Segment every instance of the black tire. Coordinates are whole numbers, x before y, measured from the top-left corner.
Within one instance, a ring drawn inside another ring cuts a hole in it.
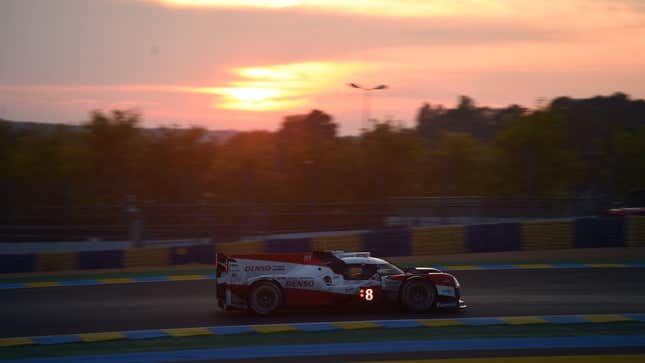
[[[436,289],[432,283],[422,278],[414,278],[407,281],[402,288],[400,297],[401,299],[401,303],[406,310],[413,313],[420,313],[428,311],[434,307],[436,298]]]
[[[248,308],[258,315],[268,315],[280,307],[282,303],[282,294],[280,288],[274,283],[266,281],[268,282],[261,282],[254,284],[249,295],[248,302]]]

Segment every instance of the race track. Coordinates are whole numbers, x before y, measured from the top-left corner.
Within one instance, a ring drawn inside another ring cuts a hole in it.
[[[242,312],[222,312],[216,306],[213,280],[202,280],[76,287],[41,288],[0,291],[0,337],[26,336],[124,330],[172,328],[203,326],[254,324],[287,322],[362,320],[419,318],[421,316],[397,312],[370,311],[309,311],[283,312],[271,317],[259,317]],[[645,311],[645,268],[596,269],[468,271],[455,272],[462,285],[464,298],[470,308],[460,316],[492,316],[611,313],[639,313]],[[451,317],[455,314],[435,313],[427,317]]]

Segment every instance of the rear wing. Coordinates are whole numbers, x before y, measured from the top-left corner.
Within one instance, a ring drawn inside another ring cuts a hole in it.
[[[216,279],[216,283],[218,278],[222,277],[224,273],[228,272],[228,262],[231,260],[235,261],[222,253],[216,253],[215,260],[216,272],[215,270]]]

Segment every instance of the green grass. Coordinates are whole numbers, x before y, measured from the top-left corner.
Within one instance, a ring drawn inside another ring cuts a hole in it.
[[[12,359],[32,357],[44,357],[78,355],[90,355],[153,351],[179,350],[268,345],[335,343],[364,342],[388,342],[404,340],[423,340],[513,337],[550,337],[604,335],[636,335],[645,333],[645,322],[621,322],[620,323],[555,325],[551,324],[507,326],[457,326],[434,328],[404,328],[392,329],[382,328],[317,332],[287,332],[283,333],[186,337],[180,338],[163,338],[132,341],[127,340],[91,343],[74,343],[45,346],[36,345],[7,348],[0,348],[0,359]]]

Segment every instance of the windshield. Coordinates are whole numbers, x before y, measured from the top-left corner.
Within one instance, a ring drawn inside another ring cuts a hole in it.
[[[387,276],[392,275],[403,274],[404,272],[400,269],[397,267],[393,265],[388,263],[389,264],[378,264],[377,267],[377,273],[382,276]]]

